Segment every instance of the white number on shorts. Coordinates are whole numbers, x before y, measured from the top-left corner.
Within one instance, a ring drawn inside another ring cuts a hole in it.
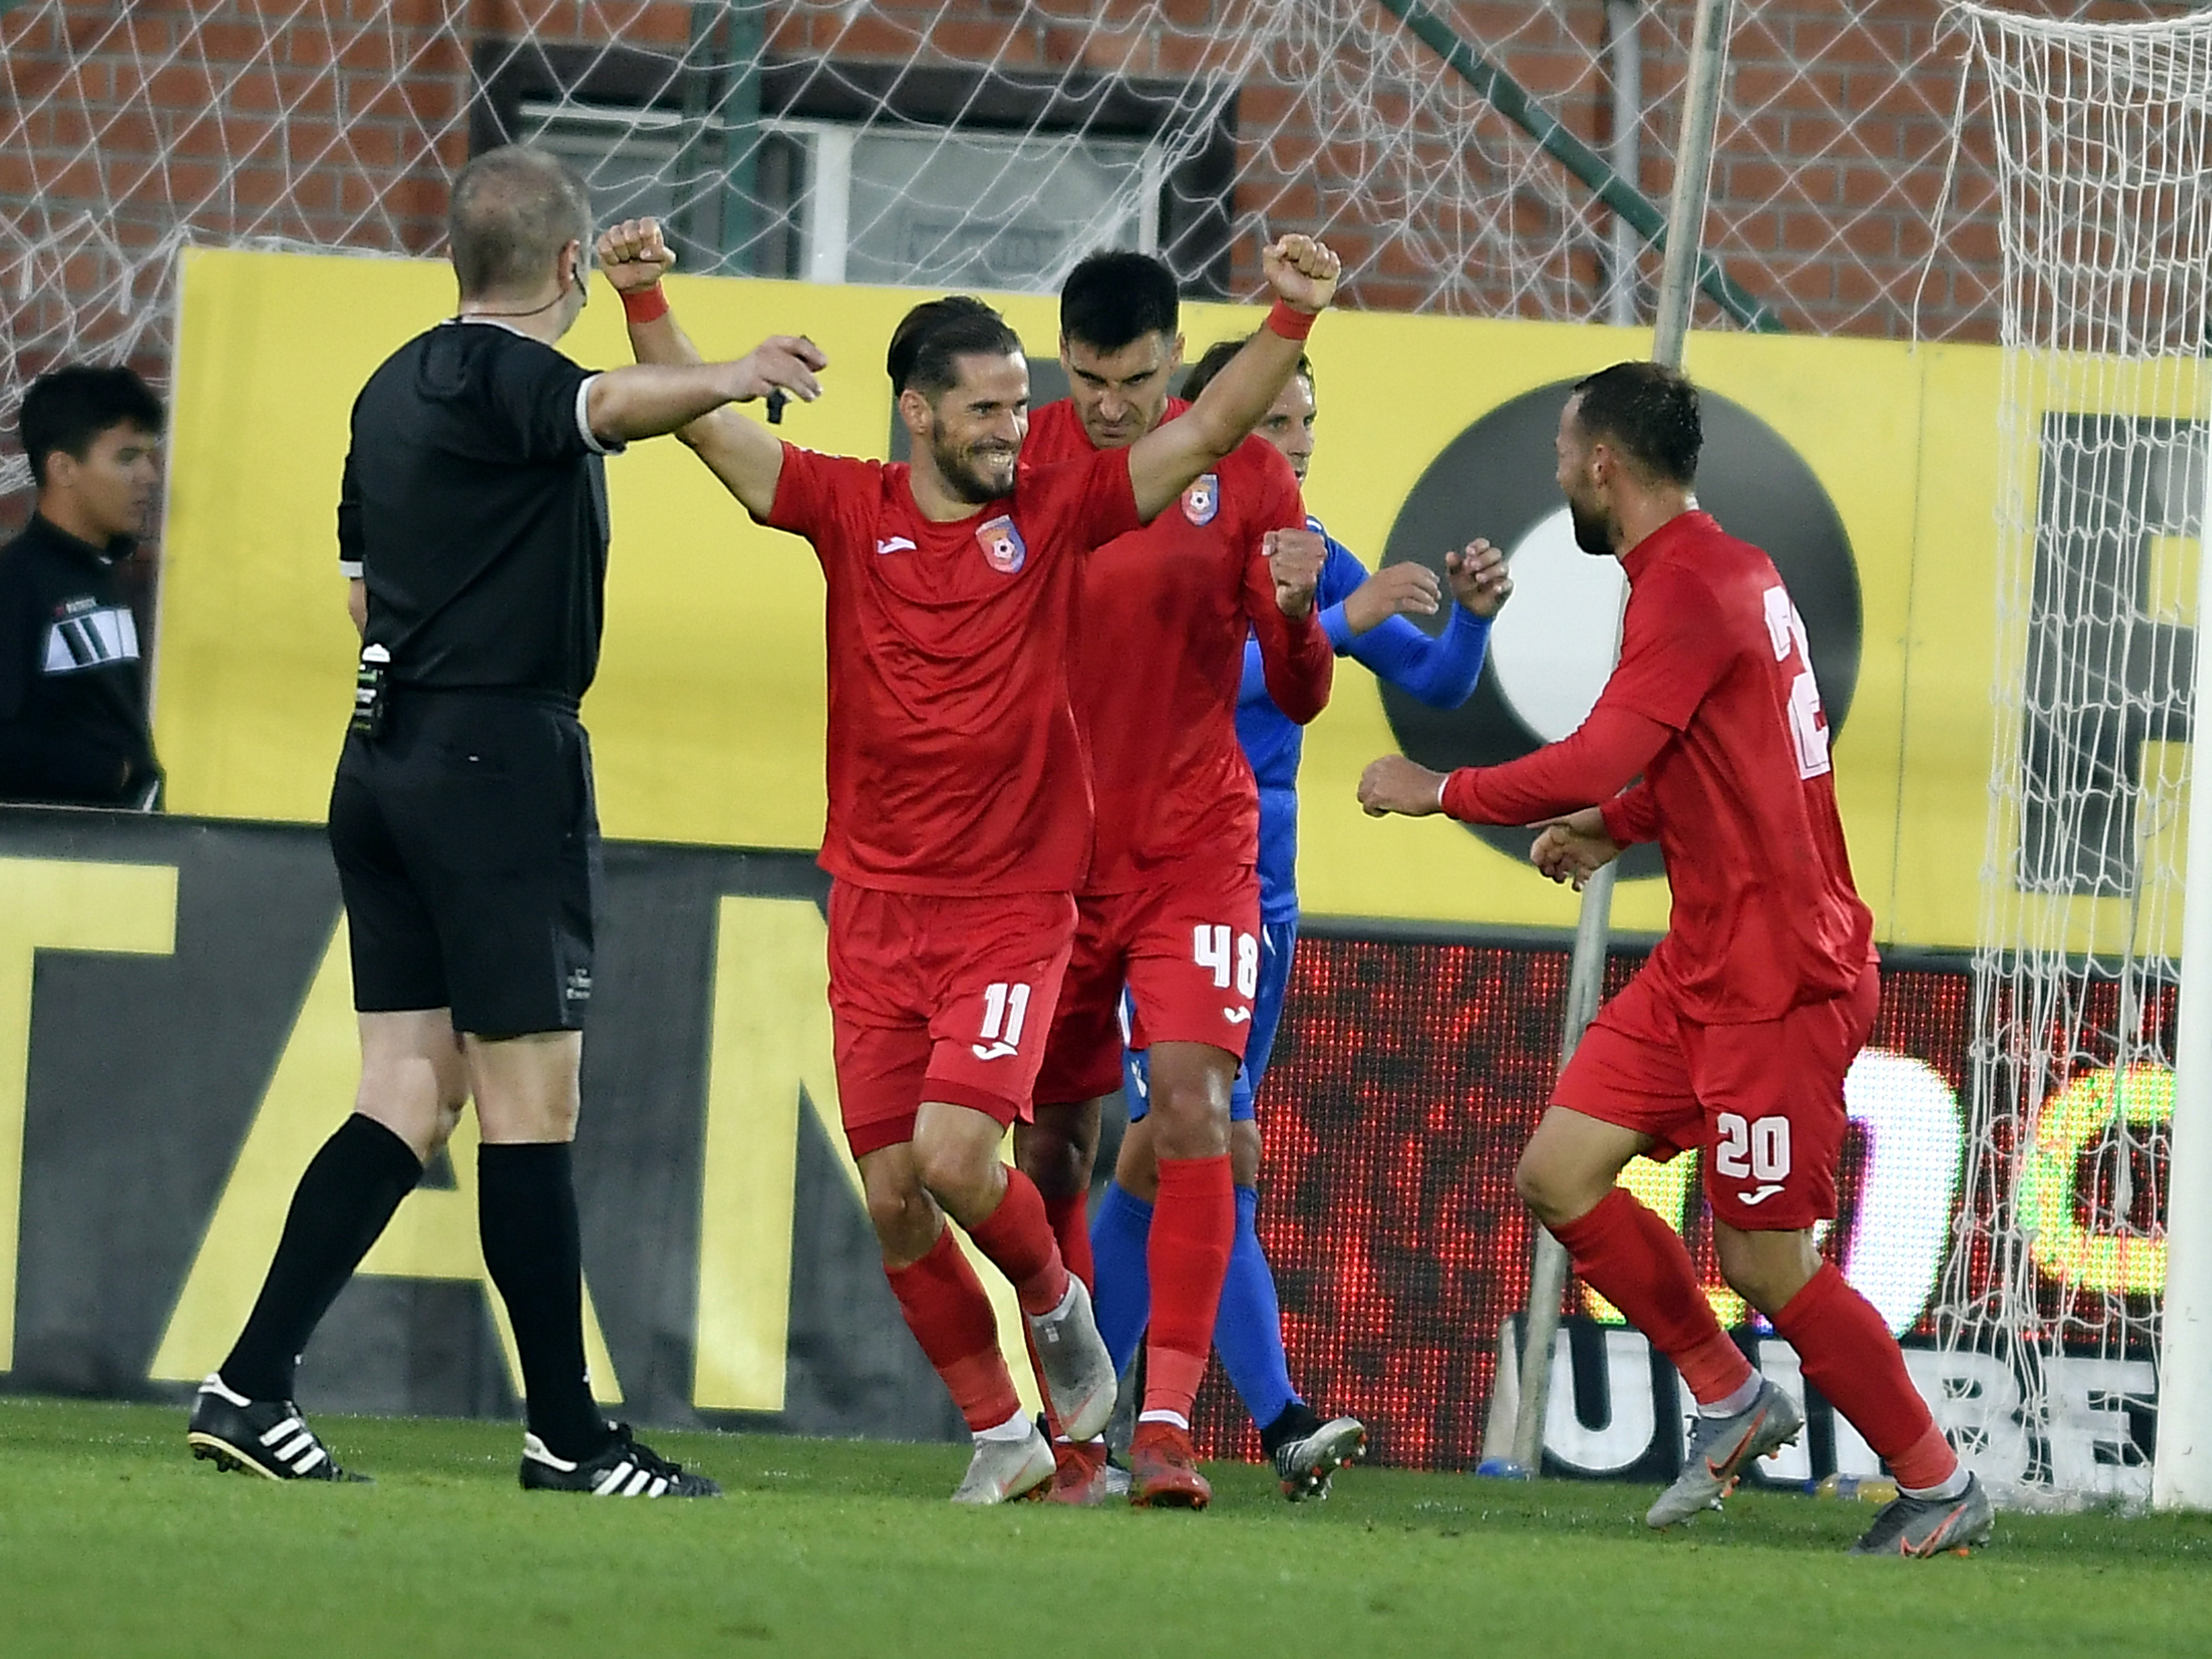
[[[985,988],[985,1011],[980,1036],[986,1042],[1002,1041],[1007,1045],[1018,1047],[1032,988],[1027,983],[994,982]]]
[[[1200,967],[1212,970],[1216,988],[1226,990],[1231,983],[1232,968],[1238,994],[1248,1000],[1256,994],[1259,960],[1259,943],[1253,934],[1237,933],[1232,957],[1232,929],[1225,925],[1198,924],[1194,928],[1194,961]]]
[[[1771,1115],[1748,1121],[1740,1115],[1723,1112],[1717,1117],[1717,1139],[1713,1163],[1717,1173],[1729,1179],[1753,1179],[1764,1182],[1785,1180],[1791,1171],[1790,1124],[1785,1116]]]

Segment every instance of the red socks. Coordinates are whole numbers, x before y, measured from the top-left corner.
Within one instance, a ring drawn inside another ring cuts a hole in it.
[[[1080,1192],[1063,1197],[1043,1197],[1043,1205],[1066,1269],[1085,1285],[1086,1289],[1095,1289],[1095,1267],[1090,1237],[1087,1206],[1088,1193]]]
[[[1741,1388],[1753,1375],[1749,1363],[1718,1326],[1680,1237],[1625,1188],[1615,1186],[1593,1210],[1576,1221],[1549,1229],[1571,1255],[1577,1273],[1615,1306],[1674,1363],[1699,1403],[1719,1402]]]
[[[1777,1331],[1798,1352],[1804,1376],[1857,1429],[1867,1443],[1888,1464],[1901,1486],[1923,1492],[1942,1486],[1958,1468],[1958,1460],[1911,1382],[1898,1344],[1876,1310],[1846,1280],[1832,1263],[1824,1263],[1811,1280],[1772,1318]]]
[[[1002,1201],[981,1224],[968,1230],[977,1248],[1009,1280],[1024,1312],[1034,1316],[1050,1314],[1067,1295],[1068,1277],[1042,1195],[1031,1179],[1018,1170],[1008,1169]]]
[[[999,1346],[995,1319],[982,1285],[947,1226],[925,1256],[904,1269],[886,1268],[886,1275],[911,1331],[943,1380],[972,1433],[1000,1427],[1022,1411]]]
[[[1151,1332],[1146,1353],[1146,1388],[1141,1419],[1170,1421],[1188,1430],[1194,1400],[1211,1350],[1215,1317],[1235,1235],[1235,1200],[1230,1160],[1225,1157],[1158,1161],[1159,1184],[1148,1240],[1147,1260],[1152,1291]]]

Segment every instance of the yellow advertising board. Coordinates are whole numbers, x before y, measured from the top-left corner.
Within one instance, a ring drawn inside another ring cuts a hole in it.
[[[175,811],[221,817],[319,820],[350,695],[354,646],[335,562],[334,510],[352,396],[386,354],[453,307],[452,276],[442,263],[209,251],[185,255],[156,696],[157,736]],[[1966,946],[1975,939],[1991,744],[1998,355],[1989,348],[1700,334],[1687,367],[1809,474],[1844,539],[1856,594],[1856,680],[1835,743],[1836,775],[1861,884],[1891,943]],[[608,466],[615,531],[601,677],[588,701],[605,832],[623,838],[812,848],[823,821],[822,580],[805,544],[754,526],[680,444],[641,442]],[[1649,348],[1642,333],[1577,326],[1344,313],[1325,319],[1310,342],[1322,409],[1308,506],[1372,566],[1454,444],[1510,404]],[[1576,902],[1507,851],[1443,820],[1370,822],[1352,799],[1359,769],[1401,742],[1376,681],[1349,662],[1306,743],[1300,884],[1308,914],[1535,927],[1571,926]],[[891,426],[882,349],[912,292],[678,276],[671,298],[702,349],[735,356],[769,333],[807,333],[831,358],[824,399],[787,412],[786,435],[817,449],[881,456]],[[603,289],[564,348],[582,362],[610,366],[628,360],[619,309]],[[1188,307],[1190,353],[1258,323],[1253,307]],[[1665,924],[1662,880],[1624,882],[1615,925],[1655,932]],[[1046,357],[1057,337],[1052,300],[1007,297],[1008,319]],[[1522,495],[1550,476],[1548,438],[1492,459]],[[1463,534],[1500,536],[1478,497],[1465,502]],[[1563,625],[1594,638],[1613,624],[1595,610]]]

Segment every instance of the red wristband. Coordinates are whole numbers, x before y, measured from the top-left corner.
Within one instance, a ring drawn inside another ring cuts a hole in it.
[[[657,282],[646,289],[621,293],[620,297],[627,321],[631,324],[644,324],[657,320],[669,313],[670,307],[660,284]]]
[[[1288,340],[1302,343],[1309,337],[1318,313],[1303,312],[1279,298],[1275,301],[1265,323],[1267,329]]]

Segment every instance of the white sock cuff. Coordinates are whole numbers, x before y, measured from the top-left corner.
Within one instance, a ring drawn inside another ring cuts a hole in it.
[[[1182,1413],[1164,1409],[1142,1411],[1138,1419],[1139,1423],[1165,1423],[1188,1433],[1190,1425],[1188,1419]]]
[[[1716,1419],[1729,1417],[1747,1409],[1757,1398],[1764,1384],[1763,1375],[1754,1371],[1751,1376],[1735,1390],[1717,1401],[1699,1404],[1698,1409],[1699,1416]]]
[[[1916,1489],[1899,1485],[1899,1490],[1903,1495],[1927,1501],[1944,1501],[1963,1496],[1972,1479],[1971,1472],[1960,1462],[1948,1480],[1934,1488]]]
[[[1034,1429],[1030,1418],[1018,1409],[1006,1422],[988,1429],[973,1432],[973,1438],[979,1442],[1017,1442],[1027,1439]]]

